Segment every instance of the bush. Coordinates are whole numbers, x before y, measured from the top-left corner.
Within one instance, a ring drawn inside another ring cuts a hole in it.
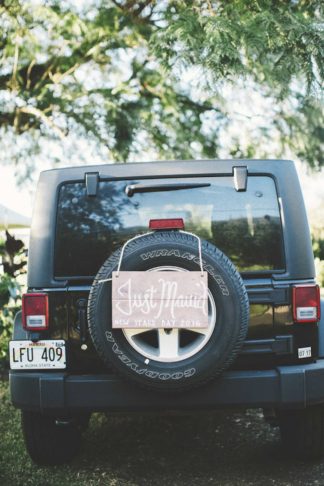
[[[324,288],[324,260],[320,260],[319,258],[315,258],[315,262],[316,276],[318,284],[323,288]]]
[[[26,253],[24,245],[22,241],[15,238],[6,231],[6,238],[0,242],[0,251],[2,271],[0,275],[0,368],[6,368],[8,365],[8,344],[12,334],[12,330],[15,314],[20,309],[22,290],[22,285],[18,282],[26,272]]]
[[[6,306],[0,310],[0,369],[7,368],[9,364],[8,355],[8,345],[12,335],[12,331],[15,314],[19,310],[20,306],[16,305],[17,306]]]
[[[315,258],[315,264],[317,280],[320,286],[324,289],[324,228],[313,228],[312,234],[312,238],[313,250]]]

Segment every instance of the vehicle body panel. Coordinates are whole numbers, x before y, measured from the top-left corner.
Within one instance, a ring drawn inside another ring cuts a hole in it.
[[[30,292],[48,292],[50,307],[50,330],[41,333],[41,339],[64,339],[67,343],[68,366],[65,373],[49,372],[11,372],[13,402],[17,407],[46,410],[79,408],[100,409],[136,409],[155,407],[155,393],[139,390],[126,383],[105,366],[98,357],[89,335],[84,305],[87,301],[93,277],[80,275],[66,278],[55,277],[54,263],[58,200],[60,188],[67,183],[83,183],[90,197],[96,197],[98,182],[171,179],[188,180],[193,178],[232,177],[234,186],[235,168],[247,168],[247,177],[263,176],[272,177],[276,187],[282,227],[285,268],[281,271],[242,273],[250,304],[249,331],[244,345],[234,364],[220,379],[205,386],[202,392],[186,391],[182,399],[162,398],[161,408],[187,408],[193,408],[235,405],[252,406],[294,406],[303,407],[311,403],[324,402],[324,388],[321,383],[324,376],[324,361],[314,362],[319,355],[324,358],[324,308],[318,332],[317,324],[298,325],[293,322],[291,303],[292,286],[298,284],[313,284],[315,280],[314,259],[303,197],[293,161],[280,160],[241,160],[177,161],[131,164],[115,164],[66,168],[42,172],[38,183],[31,230],[28,270],[28,288]],[[21,319],[19,313],[15,320],[14,339],[40,339],[40,333],[27,333],[21,329]],[[312,357],[301,361],[298,357],[299,347],[312,347]],[[144,405],[148,395],[153,398]]]

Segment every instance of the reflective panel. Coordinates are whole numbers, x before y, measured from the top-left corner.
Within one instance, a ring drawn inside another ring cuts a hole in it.
[[[60,188],[56,237],[55,275],[59,277],[82,276],[94,276],[105,259],[128,239],[140,233],[148,231],[149,221],[153,219],[182,218],[187,231],[193,232],[216,245],[230,258],[240,271],[260,271],[283,270],[284,266],[281,223],[274,181],[269,177],[249,176],[248,181],[247,192],[237,192],[234,187],[232,177],[221,177],[186,179],[171,179],[145,180],[145,184],[167,183],[171,181],[200,182],[208,182],[211,186],[169,191],[137,193],[130,198],[125,193],[126,185],[144,182],[140,180],[124,181],[100,181],[97,197],[87,197],[84,183],[67,183]]]

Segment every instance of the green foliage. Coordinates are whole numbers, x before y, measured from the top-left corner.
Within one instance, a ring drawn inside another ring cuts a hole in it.
[[[320,260],[317,256],[315,259],[315,266],[317,282],[323,290],[324,286],[324,260]]]
[[[92,153],[95,158],[125,161],[140,158],[191,158],[225,156],[284,156],[288,149],[315,168],[322,165],[323,116],[319,99],[320,84],[323,78],[323,60],[322,3],[318,0],[252,0],[183,1],[122,0],[75,2],[52,0],[41,2],[14,0],[3,0],[0,4],[0,132],[6,147],[6,159],[15,160],[28,173],[38,153],[57,161],[76,161]],[[255,119],[259,129],[253,133],[249,117],[242,123],[251,135],[245,144],[242,133],[230,135],[231,126],[242,119],[237,112],[231,111],[232,99],[223,89],[230,83],[237,88],[260,94],[261,100],[271,100],[271,111],[267,110],[262,120]]]
[[[8,353],[8,348],[9,342],[12,337],[12,331],[15,314],[20,310],[20,306],[16,304],[19,301],[16,301],[15,304],[7,305],[1,308],[0,313],[0,369],[7,368],[9,364]]]
[[[12,328],[15,315],[20,308],[22,287],[17,278],[23,275],[26,271],[26,261],[24,245],[22,241],[17,239],[6,231],[6,239],[0,242],[0,255],[2,259],[2,267],[3,273],[0,273],[0,368],[8,366],[8,344],[12,334]]]
[[[62,144],[75,136],[100,146],[104,157],[119,160],[126,160],[143,149],[151,155],[174,156],[184,158],[195,156],[215,156],[217,151],[217,128],[208,134],[202,134],[205,113],[217,112],[211,100],[197,102],[181,90],[174,76],[161,70],[157,59],[148,51],[148,42],[156,26],[153,16],[155,7],[153,3],[145,12],[145,6],[152,2],[82,2],[82,7],[59,1],[37,2],[14,0],[0,3],[0,129],[14,140],[18,135],[22,141],[18,149],[6,147],[13,157],[32,163],[31,156],[36,150],[41,150],[42,140],[54,140]]]
[[[312,240],[314,256],[320,259],[320,260],[324,260],[324,228],[316,228],[318,229],[313,229]]]
[[[13,281],[14,278],[26,273],[26,252],[24,244],[21,240],[18,240],[7,231],[5,232],[6,238],[4,241],[0,241],[0,255],[2,258],[2,265],[4,274],[4,280],[8,280],[8,288],[12,287],[9,282],[10,278]]]
[[[274,130],[279,136],[279,143],[276,152],[277,157],[289,149],[299,158],[313,167],[323,166],[324,121],[321,92],[324,75],[323,60],[324,46],[323,23],[323,3],[318,0],[273,1],[269,0],[218,0],[212,1],[193,0],[189,1],[173,0],[168,2],[165,14],[167,20],[162,28],[157,30],[154,35],[154,51],[167,69],[183,72],[190,67],[200,67],[213,92],[218,92],[225,81],[237,86],[242,82],[252,90],[258,90],[264,99],[269,98],[273,100],[274,111],[267,113],[268,119],[266,123],[269,136],[268,142],[275,139]],[[258,146],[258,140],[254,140],[253,146]],[[264,155],[271,153],[268,147]]]
[[[315,258],[315,265],[318,284],[324,289],[324,228],[313,228],[312,233],[312,238],[313,250]]]
[[[214,77],[221,80],[225,78],[235,81],[238,75],[251,76],[255,81],[276,91],[277,97],[284,97],[290,91],[292,82],[299,78],[306,84],[308,92],[320,89],[319,80],[324,78],[323,60],[324,42],[321,20],[323,3],[318,0],[275,1],[271,0],[254,0],[247,2],[243,0],[189,1],[174,0],[169,1],[165,15],[168,21],[164,28],[158,30],[155,35],[160,58],[169,66],[178,62],[199,65],[210,70]]]

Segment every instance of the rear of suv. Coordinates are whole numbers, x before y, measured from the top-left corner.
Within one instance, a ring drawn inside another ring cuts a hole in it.
[[[22,423],[27,448],[33,460],[41,465],[68,461],[77,451],[82,433],[92,412],[190,410],[236,407],[262,407],[280,429],[283,440],[296,455],[319,457],[324,453],[324,352],[319,290],[315,282],[314,261],[303,199],[294,165],[291,161],[271,160],[230,160],[226,161],[189,161],[76,167],[42,172],[38,184],[30,238],[27,293],[24,297],[22,313],[17,313],[10,350],[11,363],[10,382],[12,403],[22,410]],[[196,327],[192,318],[198,301],[174,300],[178,314],[192,323],[177,328],[161,313],[161,327],[152,327],[148,321],[136,328],[127,325],[117,330],[112,323],[112,282],[122,269],[140,273],[136,285],[145,289],[141,300],[138,292],[123,313],[127,315],[156,306],[151,298],[154,291],[144,285],[152,278],[147,272],[176,272],[182,285],[199,270],[208,281],[205,328]]]

